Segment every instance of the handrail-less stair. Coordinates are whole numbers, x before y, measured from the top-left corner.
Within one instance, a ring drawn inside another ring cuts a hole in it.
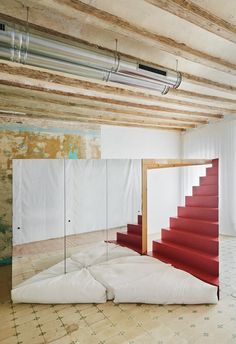
[[[206,176],[200,178],[200,182],[199,186],[193,186],[193,191],[192,196],[185,196],[185,207],[178,207],[178,216],[170,218],[170,227],[161,230],[161,239],[153,241],[152,252],[147,253],[164,262],[171,264],[175,267],[190,273],[200,279],[215,286],[219,286],[219,265],[218,230],[218,159],[212,160],[212,167],[206,169]],[[117,232],[116,242],[121,245],[131,248],[140,253],[142,244],[142,216],[138,214],[138,224],[127,224],[127,233]]]

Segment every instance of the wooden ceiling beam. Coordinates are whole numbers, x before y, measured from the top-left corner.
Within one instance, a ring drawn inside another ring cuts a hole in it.
[[[107,94],[118,95],[122,94],[123,97],[127,94],[138,99],[141,97],[146,100],[153,101],[153,100],[176,105],[190,107],[212,111],[217,114],[219,114],[223,111],[232,111],[230,109],[188,102],[180,100],[169,98],[165,96],[157,96],[129,88],[116,87],[113,83],[105,84],[104,86],[104,82],[93,82],[86,79],[73,76],[68,74],[51,71],[40,68],[23,65],[6,61],[0,60],[0,84],[16,86],[26,85],[28,78],[30,78],[32,83],[32,79],[37,80],[37,84],[41,86],[43,82],[54,84],[63,85],[65,88],[72,87],[76,88],[76,92],[78,93],[80,89],[87,90],[91,93],[91,89],[98,92],[102,91]],[[19,83],[19,76],[23,77],[21,83]],[[50,88],[48,85],[48,92],[50,92]]]
[[[148,105],[140,103],[113,99],[107,98],[97,97],[89,95],[78,94],[78,92],[72,89],[68,88],[64,90],[52,87],[56,85],[50,84],[50,89],[48,85],[43,85],[42,83],[38,84],[34,83],[35,80],[31,80],[28,83],[26,79],[20,81],[15,79],[16,80],[4,80],[0,75],[0,84],[10,86],[22,88],[41,92],[45,92],[49,94],[55,94],[63,96],[71,97],[79,99],[83,99],[101,102],[108,104],[118,105],[128,107],[139,109],[143,109],[156,111],[164,113],[173,113],[182,115],[186,115],[217,119],[224,117],[220,114],[201,112],[175,109],[153,105]]]
[[[30,111],[24,116],[13,115],[9,115],[9,113],[3,114],[5,113],[0,113],[0,118],[2,118],[4,123],[8,122],[9,118],[13,117],[17,119],[18,125],[22,117],[24,121],[28,118],[29,122],[33,119],[40,119],[53,120],[69,122],[76,123],[76,122],[89,124],[97,124],[102,125],[102,124],[118,126],[136,127],[152,129],[156,129],[175,130],[181,131],[186,130],[186,126],[181,126],[169,124],[158,123],[154,124],[144,123],[140,123],[136,121],[126,121],[114,119],[98,118],[86,118],[82,116],[66,116],[66,117],[62,114],[44,113],[43,117],[41,113],[33,113]]]
[[[45,116],[49,116],[55,114],[62,117],[67,118],[80,118],[98,120],[110,120],[114,122],[120,122],[120,121],[129,123],[134,123],[148,125],[163,125],[172,127],[187,128],[193,128],[197,125],[193,123],[176,123],[175,121],[162,119],[156,119],[142,118],[142,119],[129,116],[122,114],[117,115],[116,113],[105,113],[102,111],[96,113],[86,110],[87,111],[82,111],[78,109],[78,111],[65,111],[64,107],[57,107],[55,108],[45,107],[41,104],[34,108],[30,106],[19,104],[18,105],[1,102],[0,110],[4,111],[5,110],[15,112],[22,112],[28,114],[28,113],[35,114],[41,114],[42,118]]]
[[[65,30],[61,32],[45,26],[36,25],[35,23],[27,22],[19,18],[0,13],[0,19],[9,23],[23,27],[28,27],[31,31],[40,33],[45,35],[49,35],[65,42],[73,44],[85,44],[93,48],[99,49],[104,52],[113,52],[115,51],[106,47],[97,45],[72,35],[70,31],[68,34]],[[209,79],[188,73],[183,70],[178,70],[181,72],[183,79],[187,79],[191,83],[213,89],[220,90],[225,92],[234,93],[236,92],[236,86],[231,85]],[[157,64],[152,61],[135,56],[128,54],[121,53],[118,51],[124,58],[139,60],[141,62],[145,63],[149,63],[158,68],[163,68],[171,69],[163,65]],[[34,11],[34,9],[30,7],[30,11]]]
[[[202,77],[201,77],[187,73],[183,71],[181,71],[183,79],[187,79],[189,82],[200,86],[209,88],[230,93],[236,93],[236,86],[219,82]]]
[[[213,14],[199,6],[193,2],[188,0],[144,0],[147,2],[155,6],[171,13],[208,31],[231,42],[236,43],[236,26]]]
[[[199,50],[190,47],[185,44],[178,42],[171,38],[160,35],[147,30],[144,28],[133,24],[122,18],[102,10],[78,0],[74,1],[68,0],[52,0],[54,9],[61,5],[65,5],[69,8],[71,8],[71,14],[75,16],[75,10],[93,17],[107,24],[112,29],[122,34],[130,37],[130,38],[148,41],[163,50],[173,55],[178,56],[196,63],[199,63],[218,70],[236,75],[236,64],[230,62],[218,57],[210,55]]]
[[[227,108],[222,108],[222,111],[231,111],[235,109],[236,103],[236,99],[231,99],[217,96],[199,93],[197,92],[190,91],[179,89],[170,89],[169,92],[169,94],[174,96],[181,97],[185,97],[189,99],[194,99],[196,102],[196,100],[210,102],[214,102],[214,105],[216,105],[216,103],[227,105]]]
[[[195,108],[200,109],[219,112],[231,110],[230,108],[224,108],[211,105],[195,103],[188,101],[176,99],[167,96],[159,95],[154,95],[151,93],[145,93],[145,91],[135,90],[130,87],[120,87],[113,83],[105,83],[101,81],[95,81],[93,82],[87,79],[58,72],[31,66],[27,65],[23,65],[2,60],[0,60],[0,70],[2,73],[6,73],[10,75],[20,75],[29,78],[45,81],[49,81],[53,83],[74,87],[79,89],[83,89],[89,91],[102,92],[109,95],[114,95],[126,97],[132,97],[139,98],[150,101],[155,101],[177,105],[182,106],[191,107]],[[183,93],[180,89],[178,94]],[[203,99],[205,99],[203,94]],[[174,93],[174,90],[171,91]]]
[[[4,105],[8,104],[9,106],[13,105],[17,106],[22,105],[22,103],[32,107],[32,110],[40,104],[40,106],[44,106],[46,109],[52,105],[57,106],[63,106],[63,108],[66,112],[83,111],[83,110],[101,112],[107,112],[111,114],[120,114],[125,116],[134,117],[141,117],[147,119],[153,119],[167,121],[171,121],[180,123],[207,124],[209,121],[203,118],[186,116],[187,117],[163,115],[160,115],[154,112],[150,112],[146,110],[142,111],[132,110],[125,108],[115,108],[107,106],[108,105],[98,104],[93,105],[86,103],[76,102],[73,100],[68,102],[68,96],[64,100],[58,99],[41,97],[28,94],[24,97],[24,95],[20,95],[16,93],[12,92],[5,93],[0,90],[0,94],[1,102],[0,107],[1,109],[1,104]]]

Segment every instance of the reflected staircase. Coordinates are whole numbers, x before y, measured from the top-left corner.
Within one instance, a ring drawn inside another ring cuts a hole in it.
[[[136,224],[128,224],[127,227],[127,231],[126,233],[122,232],[117,232],[116,235],[116,243],[122,246],[124,246],[132,249],[141,254],[142,252],[142,215],[138,215],[138,223]]]

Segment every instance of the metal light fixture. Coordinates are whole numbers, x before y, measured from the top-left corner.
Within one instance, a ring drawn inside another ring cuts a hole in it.
[[[85,77],[106,81],[116,82],[122,84],[154,90],[158,90],[163,94],[167,93],[170,87],[177,88],[181,82],[181,73],[157,68],[135,61],[124,59],[118,54],[114,53],[105,52],[99,49],[93,49],[83,44],[76,46],[71,45],[37,35],[16,30],[4,25],[4,30],[0,28],[0,58],[7,59],[16,62],[68,73]]]

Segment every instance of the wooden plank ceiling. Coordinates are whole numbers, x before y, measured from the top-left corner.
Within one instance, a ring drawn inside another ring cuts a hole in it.
[[[22,25],[30,30],[36,30],[45,35],[52,35],[57,39],[73,44],[84,42],[111,51],[115,51],[117,42],[117,51],[124,56],[174,70],[178,60],[178,70],[182,73],[183,81],[178,89],[171,89],[166,96],[155,91],[88,79],[73,75],[11,62],[0,60],[0,122],[14,122],[31,124],[35,121],[58,121],[66,123],[99,125],[103,124],[147,128],[176,130],[180,131],[206,125],[210,122],[234,117],[236,113],[236,0],[210,0],[92,0],[9,0],[0,2],[0,20]]]

